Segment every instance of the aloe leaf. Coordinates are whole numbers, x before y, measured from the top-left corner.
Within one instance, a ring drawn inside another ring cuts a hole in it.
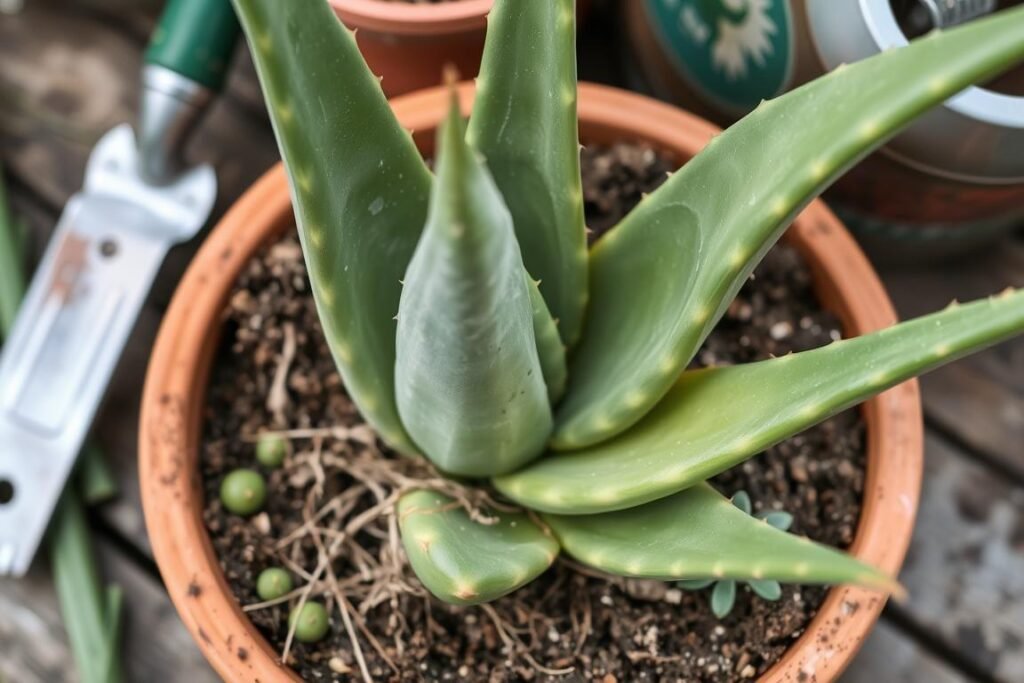
[[[570,365],[570,385],[556,417],[553,447],[564,450],[592,445],[622,432],[641,419],[667,393],[757,263],[799,211],[847,168],[891,137],[920,114],[965,87],[1000,72],[1024,56],[1024,11],[1024,7],[971,23],[845,67],[762,105],[713,141],[595,245],[591,252],[591,298],[586,329]]]
[[[403,496],[398,505],[399,524],[403,543],[414,571],[429,591],[443,601],[460,605],[476,604],[491,601],[528,583],[545,571],[554,561],[560,551],[557,542],[544,530],[523,514],[497,512],[497,523],[489,525],[471,519],[464,509],[447,496],[430,491],[414,491]]]
[[[639,507],[594,515],[542,515],[566,553],[588,566],[621,576],[664,580],[772,580],[808,584],[856,584],[890,591],[899,590],[898,586],[882,572],[838,551],[777,529],[746,514],[705,483],[688,490]]]
[[[515,469],[542,453],[552,425],[552,415],[534,333],[534,312],[511,217],[490,175],[466,142],[457,97],[453,90],[451,110],[440,131],[436,177],[427,224],[405,276],[398,316],[395,382],[399,413],[410,436],[426,455],[444,471],[466,476],[486,476]]]
[[[548,392],[550,403],[555,404],[562,397],[568,380],[565,347],[560,336],[556,323],[552,317],[536,283],[528,277],[528,283],[533,313],[533,325],[539,358]]]
[[[415,450],[399,419],[394,396],[395,323],[401,289],[400,281],[412,255],[426,218],[431,176],[410,137],[394,117],[377,80],[367,68],[350,31],[343,27],[325,1],[233,0],[248,40],[284,162],[288,171],[298,225],[318,311],[329,344],[348,391],[362,413],[391,445],[407,451]]]
[[[471,143],[482,152],[511,211],[527,271],[541,282],[540,289],[567,345],[573,344],[579,336],[587,295],[587,256],[580,171],[577,108],[574,0],[545,0],[541,2],[497,0],[488,18],[488,33],[468,135]]]
[[[751,364],[686,371],[661,403],[639,424],[615,439],[587,449],[543,458],[516,473],[495,479],[496,488],[517,502],[535,509],[566,514],[586,514],[631,507],[672,494],[703,481],[743,461],[783,439],[900,382],[1024,331],[1024,290],[1007,293],[966,305],[960,305],[877,332],[801,353]]]
[[[736,593],[736,582],[733,580],[724,580],[717,583],[712,591],[711,598],[711,608],[716,617],[723,618],[730,613],[735,603]]]

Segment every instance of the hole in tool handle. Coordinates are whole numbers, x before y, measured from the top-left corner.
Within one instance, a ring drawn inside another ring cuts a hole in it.
[[[0,506],[6,505],[12,502],[15,496],[16,491],[13,481],[3,476],[0,476]]]

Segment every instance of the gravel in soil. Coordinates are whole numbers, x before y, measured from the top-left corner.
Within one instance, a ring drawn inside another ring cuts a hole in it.
[[[205,522],[233,593],[242,605],[257,605],[256,578],[266,566],[288,566],[301,590],[328,545],[336,587],[322,574],[312,594],[332,611],[329,637],[317,644],[291,643],[287,661],[308,681],[357,679],[361,667],[338,607],[343,604],[350,616],[358,639],[367,671],[378,680],[554,680],[553,670],[573,670],[561,680],[634,681],[731,681],[752,679],[767,670],[803,632],[827,592],[821,587],[785,586],[780,602],[769,603],[741,588],[733,612],[721,621],[711,614],[708,591],[688,592],[662,582],[607,579],[562,560],[535,582],[487,608],[454,608],[426,598],[394,543],[394,517],[384,514],[363,527],[352,522],[395,490],[386,476],[375,482],[374,463],[384,463],[407,476],[431,476],[380,445],[347,397],[322,336],[296,237],[291,234],[249,263],[225,312],[223,341],[210,383],[201,456],[202,479],[206,495]],[[865,430],[859,411],[848,411],[776,446],[713,480],[726,495],[746,489],[758,510],[784,509],[794,516],[792,531],[841,548],[853,542],[864,484]],[[795,250],[780,245],[769,253],[698,354],[693,365],[747,362],[823,345],[839,337],[839,322],[816,302],[807,268]],[[610,227],[645,193],[659,185],[675,162],[647,148],[626,144],[586,149],[583,156],[585,206],[594,237]],[[253,436],[264,430],[312,430],[294,439],[284,469],[265,470],[269,494],[264,511],[247,520],[225,512],[217,496],[221,480],[236,467],[255,467]],[[249,616],[278,653],[285,651],[287,610],[293,601],[250,611]],[[301,525],[320,511],[316,535]]]

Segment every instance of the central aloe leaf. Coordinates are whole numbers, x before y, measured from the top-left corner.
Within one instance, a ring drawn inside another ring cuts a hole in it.
[[[398,315],[397,338],[396,392],[399,414],[410,435],[427,456],[445,471],[461,475],[483,476],[515,470],[541,453],[552,426],[551,408],[534,332],[534,308],[511,217],[490,174],[466,142],[456,94],[452,93],[451,110],[440,131],[437,171],[426,227],[406,274]]]

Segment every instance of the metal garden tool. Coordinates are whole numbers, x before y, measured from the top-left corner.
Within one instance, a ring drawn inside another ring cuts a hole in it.
[[[170,0],[146,53],[139,124],[135,133],[128,124],[119,125],[103,136],[88,159],[83,189],[69,200],[33,279],[0,359],[0,574],[24,575],[42,538],[157,271],[170,247],[193,238],[210,215],[216,194],[216,179],[212,167],[186,168],[180,154],[189,133],[222,83],[239,28],[228,0]]]

